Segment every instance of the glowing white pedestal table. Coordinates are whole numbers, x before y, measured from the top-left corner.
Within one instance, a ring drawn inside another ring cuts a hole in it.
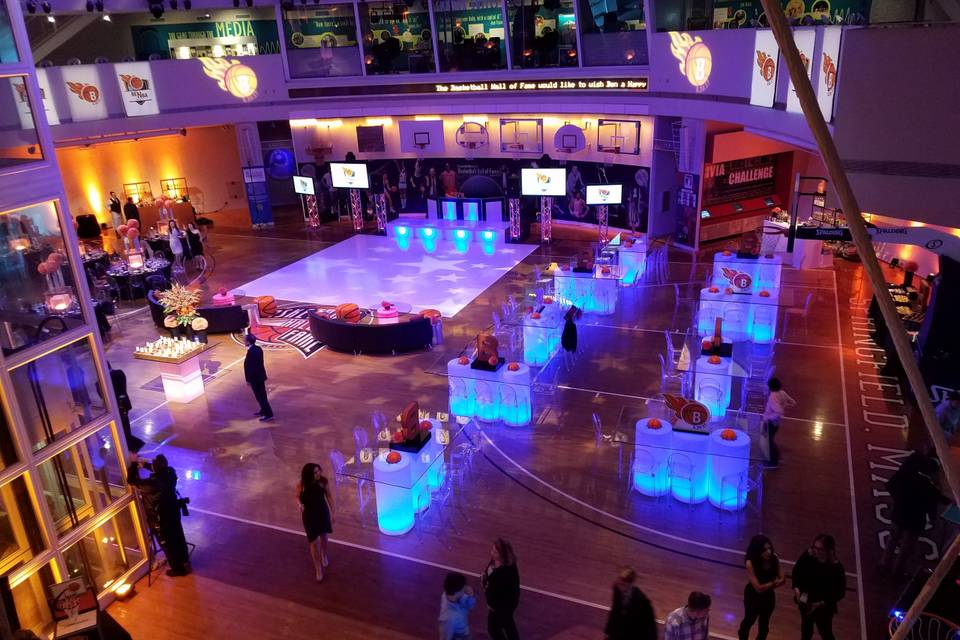
[[[724,415],[730,403],[733,358],[719,357],[719,363],[710,362],[710,356],[700,356],[695,362],[694,393],[694,399],[706,406],[710,412],[711,416],[718,418]]]
[[[782,261],[780,256],[761,256],[757,258],[738,258],[734,252],[719,252],[714,255],[713,262],[714,266],[711,284],[720,288],[731,286],[737,291],[752,293],[765,289],[770,290],[780,288]]]
[[[621,242],[617,250],[621,276],[621,280],[624,284],[628,285],[632,284],[644,275],[647,251],[645,239],[637,240],[632,246],[627,246]]]
[[[749,341],[766,344],[772,342],[775,336],[780,293],[779,289],[768,290],[762,289],[752,293],[727,293],[728,287],[714,287],[701,288],[698,318],[698,330],[701,335],[711,335],[715,329],[715,320],[719,317],[723,319],[723,335],[737,341]]]
[[[746,479],[749,467],[751,442],[750,438],[744,431],[729,429],[716,429],[709,435],[710,471],[708,493],[710,503],[719,508],[727,510],[739,510],[745,506],[747,497]],[[723,439],[722,433],[732,432],[736,438],[730,440]]]
[[[143,353],[135,352],[134,358],[158,363],[161,378],[166,400],[173,403],[188,403],[201,396],[205,393],[199,358],[200,354],[216,345],[208,343],[196,343],[198,348],[179,358],[170,358]]]
[[[675,431],[672,434],[672,452],[670,456],[670,490],[673,497],[682,502],[692,504],[704,502],[708,497],[709,461],[708,453],[709,437],[705,434]]]
[[[429,506],[432,493],[438,490],[445,480],[443,463],[444,447],[436,438],[441,427],[439,422],[430,419],[432,426],[430,440],[418,453],[381,449],[373,463],[373,475],[377,507],[378,525],[381,532],[387,535],[402,535],[414,527],[416,514],[425,511]],[[400,461],[392,464],[386,461],[390,452],[399,453]]]
[[[450,397],[450,413],[460,417],[473,417],[480,420],[491,422],[501,420],[512,426],[523,426],[529,424],[532,418],[532,401],[530,367],[520,362],[518,371],[509,371],[507,363],[494,372],[471,368],[469,362],[462,365],[458,359],[453,359],[448,362],[447,368]]]
[[[670,491],[670,483],[668,463],[671,451],[673,429],[671,424],[664,420],[659,420],[660,428],[651,428],[649,424],[651,419],[645,418],[637,421],[635,427],[635,435],[636,439],[634,463],[632,471],[633,475],[633,487],[643,495],[652,496],[662,496]]]
[[[578,273],[571,270],[566,271],[558,269],[554,271],[554,283],[555,297],[568,305],[575,305],[585,312],[601,315],[609,315],[615,313],[619,291],[619,270],[611,267],[609,273],[602,273],[602,267],[594,267],[593,273]]]
[[[532,313],[528,311],[518,312],[520,314],[508,320],[505,324],[520,327],[522,332],[523,346],[523,359],[526,364],[532,366],[544,366],[559,349],[563,322],[566,309],[563,305],[556,303],[534,305],[535,311],[540,314],[539,318],[532,317]]]

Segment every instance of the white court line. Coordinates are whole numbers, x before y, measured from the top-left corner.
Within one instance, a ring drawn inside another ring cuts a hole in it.
[[[857,574],[857,594],[860,613],[861,631],[861,640],[867,640],[864,589],[862,575],[859,526],[855,490],[851,438],[849,426],[845,430],[848,465],[848,470],[854,539],[854,549]],[[838,348],[844,416],[848,425],[849,424],[849,417],[844,362],[844,352],[842,346]],[[842,342],[842,331],[839,308],[839,298],[837,277],[835,270],[833,274],[834,286],[834,294],[836,305],[836,320],[838,335],[838,340]]]
[[[343,546],[434,568],[461,573],[479,579],[481,574],[473,571],[377,548],[333,538],[329,538],[329,542]],[[302,537],[304,532],[275,525],[255,521],[239,517],[206,510],[191,506],[191,510],[206,515],[229,520],[252,526],[268,529]],[[522,590],[590,608],[605,611],[609,610],[609,606],[595,603],[585,600],[521,584]],[[736,638],[711,632],[710,636],[719,640],[736,640]],[[656,619],[657,624],[664,625],[664,620]]]
[[[170,403],[169,399],[164,401],[151,408],[131,421],[131,426],[150,415]],[[218,379],[224,373],[234,366],[244,360],[245,356],[243,356],[223,367],[207,380],[211,382]]]

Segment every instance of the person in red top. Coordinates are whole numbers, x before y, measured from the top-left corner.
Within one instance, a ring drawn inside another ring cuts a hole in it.
[[[449,164],[445,164],[444,169],[440,176],[440,180],[444,194],[448,197],[453,197],[458,194],[457,179],[457,173],[453,170]]]

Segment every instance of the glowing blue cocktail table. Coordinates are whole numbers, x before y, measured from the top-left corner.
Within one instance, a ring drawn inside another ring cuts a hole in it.
[[[553,274],[554,282],[555,298],[568,305],[573,305],[578,307],[586,313],[594,313],[600,315],[609,315],[615,313],[618,299],[620,275],[618,266],[608,267],[610,273],[603,273],[603,267],[595,266],[592,272],[586,273],[581,273],[568,270],[555,269]]]
[[[530,367],[520,362],[517,371],[510,371],[506,363],[496,371],[488,371],[472,368],[469,363],[463,364],[456,358],[449,361],[447,365],[450,407],[450,413],[460,417],[472,417],[485,422],[492,422],[500,420],[511,426],[523,426],[529,424],[532,418],[532,400]]]

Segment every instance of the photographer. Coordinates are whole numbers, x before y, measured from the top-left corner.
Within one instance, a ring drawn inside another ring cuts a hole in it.
[[[128,469],[128,482],[140,490],[150,527],[154,531],[171,567],[166,573],[173,577],[187,575],[190,571],[188,550],[181,522],[181,514],[188,515],[186,504],[190,499],[181,499],[176,491],[177,477],[175,470],[169,466],[166,458],[162,454],[156,456],[151,464],[149,461],[132,462]],[[141,479],[139,470],[141,467],[151,471],[149,477]]]

